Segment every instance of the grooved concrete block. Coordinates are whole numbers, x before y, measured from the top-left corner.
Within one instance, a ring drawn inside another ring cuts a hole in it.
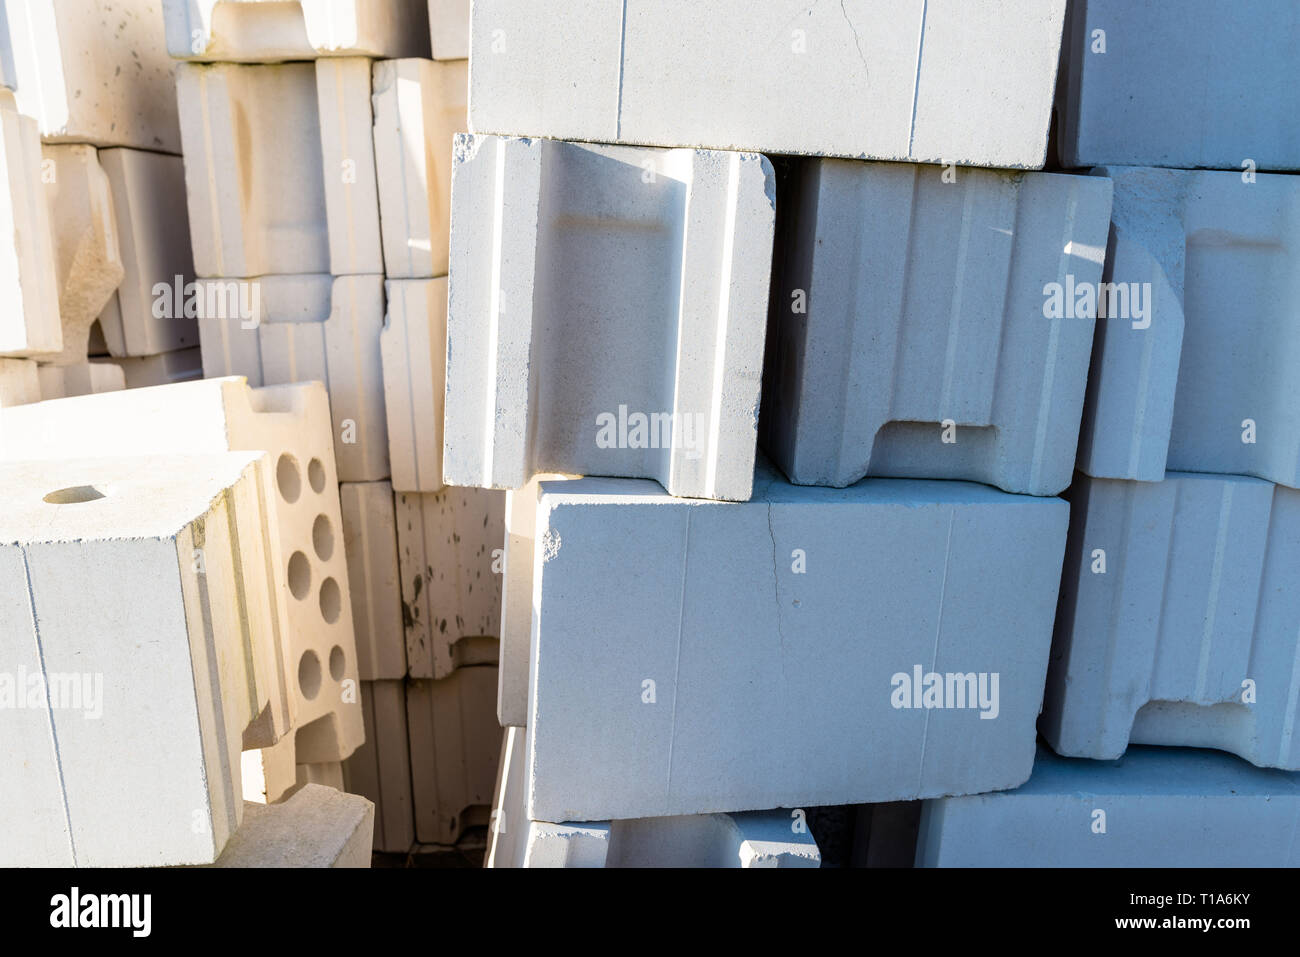
[[[361,694],[365,719],[366,741],[343,765],[345,790],[363,795],[375,804],[374,851],[404,853],[410,850],[415,842],[411,776],[411,759],[408,740],[405,685],[402,680],[363,681]]]
[[[501,577],[504,555],[504,495],[497,491],[449,487],[436,494],[395,493],[398,556],[409,673],[413,678],[443,678],[478,657],[478,648],[486,638],[495,650],[501,626]],[[494,649],[491,661],[498,660]]]
[[[365,798],[316,784],[308,784],[280,805],[246,804],[242,822],[213,866],[232,868],[369,868],[371,859],[370,840],[375,821],[375,806]]]
[[[1255,768],[1233,757],[1212,751],[1136,747],[1119,760],[1102,762],[1061,758],[1041,747],[1030,780],[1018,790],[925,801],[915,862],[922,867],[1300,867],[1300,847],[1294,839],[1296,818],[1300,813],[1300,784],[1296,775]]]
[[[326,273],[337,275],[383,273],[370,98],[370,60],[346,57],[308,62],[265,65],[181,63],[176,70],[184,145],[187,198],[196,274],[201,277],[249,277],[267,275]]]
[[[384,374],[384,391],[392,487],[399,492],[438,492],[444,487],[442,477],[443,429],[447,347],[446,327],[447,307],[447,278],[426,280],[386,280],[387,313],[380,343]]]
[[[265,276],[250,283],[232,279],[200,281],[207,310],[198,321],[206,376],[245,375],[253,384],[276,384],[320,380],[329,391],[339,475],[342,481],[372,481],[387,478],[390,471],[380,342],[385,316],[383,276]]]
[[[1011,495],[971,483],[868,479],[847,490],[790,486],[765,468],[756,476],[754,500],[739,505],[673,499],[652,482],[593,478],[542,485],[537,511],[528,732],[528,817],[563,822],[888,801],[1016,787],[1030,774],[1068,516],[1061,500]]]
[[[194,274],[189,225],[185,205],[184,165],[181,157],[139,150],[121,148],[100,150],[98,159],[110,187],[124,278],[99,317],[107,351],[115,357],[145,357],[198,346],[199,338],[195,315],[185,313],[185,287]]]
[[[1300,19],[1291,0],[1262,0],[1246,5],[1225,6],[1209,0],[1164,0],[1135,4],[1120,0],[1078,0],[1072,3],[1065,32],[1058,92],[1058,150],[1063,164],[1074,167],[1114,164],[1191,168],[1242,169],[1248,160],[1258,169],[1300,169],[1300,135],[1292,125],[1277,122],[1278,117],[1300,114],[1300,93],[1294,81],[1300,62]]]
[[[762,437],[765,450],[796,484],[848,486],[867,475],[974,480],[1019,493],[1052,496],[1068,486],[1072,474],[1094,330],[1093,316],[1048,318],[1043,308],[1049,286],[1094,286],[1100,281],[1110,213],[1110,184],[1104,178],[978,170],[950,171],[940,167],[808,159],[794,167],[783,212],[773,287]]]
[[[388,278],[425,278],[446,275],[448,267],[451,165],[454,134],[466,128],[467,61],[437,63],[423,59],[378,61],[373,66],[374,142],[384,259]]]
[[[31,360],[0,358],[0,408],[41,401],[41,388],[37,363]]]
[[[75,365],[38,365],[37,372],[41,400],[50,400],[118,391],[126,388],[125,374],[121,367],[110,363],[83,363]]]
[[[331,0],[328,4],[309,0],[162,0],[168,54],[178,59],[258,63],[346,56],[383,57],[428,56],[428,11],[424,0]]]
[[[102,147],[123,146],[172,153],[181,153],[172,63],[165,49],[160,0],[6,0],[0,18],[6,18],[12,49],[18,108],[37,119],[45,142],[84,143]]]
[[[343,538],[347,559],[356,636],[359,676],[363,682],[381,679],[401,679],[407,674],[405,631],[403,624],[393,492],[389,482],[340,484]]]
[[[1111,178],[1116,189],[1105,281],[1114,284],[1118,317],[1099,321],[1079,447],[1078,468],[1095,477],[1160,481],[1167,470],[1251,475],[1300,488],[1300,382],[1294,374],[1300,348],[1292,302],[1300,271],[1300,183],[1290,176],[1262,175],[1246,184],[1238,173],[1107,167],[1093,171]]]
[[[670,151],[461,135],[455,144],[443,476],[447,484],[519,489],[538,471],[656,478],[674,495],[745,501],[751,491],[774,212],[774,176],[768,159],[758,155],[687,150]]]
[[[705,5],[684,0],[629,0],[621,5],[585,0],[565,4],[562,11],[526,0],[475,0],[472,12],[471,130],[479,132],[662,146],[688,146],[1001,167],[1043,167],[1065,8],[1064,0],[1004,0],[990,7],[951,0],[870,0],[849,5],[796,0],[757,4],[744,0],[716,0]]]
[[[125,388],[131,389],[165,385],[189,381],[203,377],[202,360],[199,346],[187,349],[146,356],[115,358],[96,357],[91,360],[92,364],[102,363],[118,367],[124,374]]]
[[[271,669],[278,648],[276,592],[266,554],[269,511],[260,494],[268,462],[262,452],[212,455],[155,455],[133,458],[50,460],[0,463],[0,484],[7,492],[0,525],[0,655],[12,670],[0,680],[7,758],[0,767],[0,808],[9,823],[0,853],[4,866],[132,867],[212,862],[235,830],[242,812],[239,751],[250,727],[270,720],[283,704]]]
[[[1091,479],[1081,475],[1071,491],[1072,521],[1041,730],[1054,749],[1063,755],[1104,759],[1119,757],[1130,743],[1211,747],[1233,752],[1257,765],[1300,771],[1300,741],[1293,736],[1300,688],[1300,597],[1292,582],[1300,555],[1300,492],[1252,478],[1171,472],[1159,483]]]
[[[435,681],[416,680],[406,686],[416,837],[422,843],[454,844],[468,827],[488,824],[501,739],[494,711],[496,668],[492,664],[457,668],[448,678]]]

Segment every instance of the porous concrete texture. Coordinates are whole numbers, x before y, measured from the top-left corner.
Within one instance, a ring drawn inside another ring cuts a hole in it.
[[[1071,490],[1072,520],[1041,730],[1053,750],[1062,755],[1106,759],[1119,757],[1131,743],[1190,746],[1228,750],[1260,766],[1300,771],[1300,742],[1294,733],[1300,690],[1300,595],[1294,587],[1295,568],[1300,567],[1300,491],[1248,477],[1171,472],[1159,483],[1079,478]]]
[[[845,487],[868,475],[981,481],[1012,492],[1054,496],[1070,484],[1095,326],[1093,315],[1047,317],[1044,303],[1048,285],[1095,287],[1101,277],[1110,213],[1110,184],[1099,177],[979,170],[952,171],[938,166],[810,160],[795,165],[783,194],[777,264],[773,282],[762,430],[763,448],[794,483]]]
[[[242,823],[212,867],[237,868],[369,868],[371,835],[375,822],[375,806],[364,797],[343,793],[331,787],[309,783],[281,804],[246,803]]]
[[[1219,752],[1168,748],[1135,748],[1114,762],[1061,758],[1040,747],[1031,779],[1018,790],[925,801],[916,856],[916,866],[965,867],[1295,867],[1300,865],[1300,845],[1295,840],[1295,822],[1300,811],[1300,782],[1294,774],[1256,768],[1234,757]]]
[[[345,790],[363,795],[375,804],[374,851],[406,854],[415,843],[411,774],[411,757],[408,740],[405,684],[401,679],[362,682],[362,700],[365,719],[366,741],[343,765]]]
[[[82,363],[74,365],[38,365],[37,374],[41,401],[117,391],[127,388],[124,371],[120,366],[109,363]]]
[[[444,488],[442,470],[444,403],[447,357],[447,281],[445,277],[426,280],[386,280],[387,312],[380,341],[392,487],[399,492],[437,492]]]
[[[0,408],[41,401],[41,388],[37,363],[32,360],[0,358]]]
[[[674,499],[652,482],[593,478],[542,484],[537,511],[528,715],[528,818],[564,822],[889,801],[1016,787],[1030,775],[1069,510],[1059,499],[1011,495],[972,483],[869,479],[847,490],[791,486],[766,469],[757,474],[753,501],[741,505]]]
[[[344,550],[347,557],[357,647],[359,676],[363,682],[404,678],[407,672],[405,629],[403,623],[394,499],[391,485],[385,481],[362,483],[341,483],[340,490]]]
[[[519,489],[538,471],[655,478],[675,495],[745,501],[751,490],[774,214],[774,178],[770,161],[756,154],[585,145],[544,140],[458,135],[453,166],[452,233],[443,477],[447,484]]]

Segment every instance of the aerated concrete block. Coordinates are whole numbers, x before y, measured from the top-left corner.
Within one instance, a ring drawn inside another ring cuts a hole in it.
[[[395,505],[398,554],[408,669],[413,678],[444,678],[462,665],[478,660],[479,648],[486,639],[495,650],[501,627],[501,575],[504,559],[504,496],[502,492],[465,488],[448,488],[437,494],[395,493]]]
[[[340,484],[343,538],[347,559],[356,636],[359,676],[363,682],[404,678],[407,672],[405,629],[403,623],[393,491],[389,482]]]
[[[375,819],[375,806],[365,798],[315,784],[308,784],[283,803],[278,805],[246,804],[242,823],[213,866],[233,868],[369,868],[371,859],[370,841]]]
[[[264,65],[184,63],[177,66],[177,95],[180,104],[189,218],[196,274],[201,277],[250,277],[268,275],[327,273],[339,275],[383,273],[370,99],[371,67],[367,59],[343,57],[310,62]]]
[[[108,363],[83,363],[76,365],[39,365],[37,371],[41,401],[119,391],[126,388],[124,370],[119,366]],[[76,454],[76,450],[72,449],[70,454]]]
[[[1295,823],[1300,811],[1300,782],[1294,774],[1255,768],[1233,757],[1213,751],[1135,747],[1121,759],[1107,762],[1061,758],[1041,747],[1030,782],[1011,792],[954,797],[924,802],[916,859],[917,866],[962,867],[1300,867],[1300,847],[1295,840]]]
[[[1113,179],[1115,192],[1106,274],[1115,302],[1109,319],[1099,321],[1080,439],[1078,468],[1093,477],[1161,481],[1166,470],[1250,475],[1300,488],[1300,380],[1293,373],[1300,356],[1300,337],[1292,304],[1300,272],[1300,183],[1292,176],[1262,175],[1246,183],[1238,173],[1107,167],[1093,171]]]
[[[384,376],[384,392],[392,487],[399,492],[438,492],[444,487],[442,477],[443,431],[447,349],[446,323],[447,311],[447,278],[424,280],[386,280],[387,312],[380,342]]]
[[[147,356],[115,358],[96,357],[91,360],[92,364],[103,363],[115,366],[121,369],[124,375],[125,387],[129,389],[157,386],[189,381],[203,377],[202,358],[198,346],[186,349]]]
[[[37,118],[45,142],[83,143],[101,147],[122,146],[171,153],[181,153],[173,65],[165,50],[161,0],[6,0],[0,18],[6,19],[12,48],[18,105],[22,112]]]
[[[278,651],[278,595],[267,559],[268,504],[260,496],[268,461],[260,451],[214,455],[150,455],[130,458],[50,460],[0,463],[0,486],[6,490],[6,508],[0,522],[0,656],[15,670],[0,677],[7,759],[0,767],[0,811],[6,823],[0,858],[5,866],[128,867],[207,863],[215,859],[240,822],[240,752],[247,731],[282,707],[272,663]]]
[[[1161,0],[1138,4],[1117,0],[1076,0],[1071,6],[1065,34],[1058,90],[1058,149],[1063,165],[1077,167],[1116,164],[1186,168],[1253,169],[1300,169],[1300,132],[1277,118],[1300,114],[1300,91],[1293,80],[1300,69],[1300,21],[1290,0],[1258,0],[1252,4],[1224,6],[1209,0]]]
[[[540,821],[581,821],[890,801],[1016,787],[1030,773],[1068,516],[1061,500],[1011,495],[970,483],[868,479],[847,490],[790,486],[765,469],[756,476],[754,500],[740,505],[674,499],[652,482],[591,478],[541,485],[537,511],[528,718],[528,817]]]
[[[41,389],[37,363],[31,360],[0,358],[0,408],[41,401]]]
[[[904,165],[809,159],[794,166],[789,182],[789,206],[782,205],[778,263],[773,283],[762,431],[764,449],[794,483],[846,487],[867,475],[974,480],[1019,493],[1054,495],[1070,484],[1095,326],[1092,315],[1048,318],[1044,306],[1048,287],[1094,286],[1100,281],[1110,214],[1110,184],[1104,178]]]
[[[273,2],[269,0],[163,0],[167,50],[176,59],[233,62],[271,62],[345,56],[383,57],[429,56],[427,9],[425,0],[333,0],[327,3],[304,0]]]
[[[406,854],[415,843],[410,750],[408,741],[405,684],[400,680],[363,681],[361,693],[365,718],[366,742],[343,763],[345,790],[363,795],[375,804],[374,851]]]
[[[475,132],[662,146],[684,146],[1002,167],[1043,167],[1065,8],[1065,0],[1005,0],[989,7],[948,0],[869,0],[848,5],[797,0],[758,4],[743,0],[718,0],[704,5],[686,0],[629,0],[621,5],[588,0],[566,3],[562,10],[524,0],[476,0],[472,9],[470,123]]]
[[[467,128],[467,61],[439,62],[417,59],[378,61],[373,66],[374,144],[385,268],[389,279],[424,278],[446,275],[448,267],[451,165],[454,134]]]
[[[1293,733],[1300,696],[1300,597],[1292,582],[1300,560],[1300,491],[1246,477],[1172,472],[1160,483],[1091,479],[1081,475],[1071,491],[1072,522],[1041,731],[1058,754],[1103,759],[1119,757],[1130,743],[1212,747],[1232,752],[1259,766],[1300,770],[1300,742]]]
[[[443,475],[447,484],[519,489],[537,472],[553,472],[655,478],[675,495],[745,501],[751,490],[773,225],[774,176],[768,159],[758,155],[687,150],[666,151],[480,136],[457,136],[453,168],[452,267],[449,283],[447,391]]]

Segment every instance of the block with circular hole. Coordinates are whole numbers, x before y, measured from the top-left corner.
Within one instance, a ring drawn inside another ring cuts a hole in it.
[[[136,867],[212,862],[238,826],[242,810],[240,752],[252,739],[288,726],[277,627],[282,618],[266,529],[271,504],[262,495],[271,461],[262,451],[198,455],[191,451],[102,459],[70,458],[0,462],[6,505],[0,520],[0,673],[0,723],[8,757],[0,768],[1,863],[6,866]]]
[[[410,851],[415,842],[411,764],[407,727],[407,707],[405,681],[400,680],[362,681],[362,697],[366,729],[366,742],[343,763],[344,790],[365,796],[375,804],[374,851],[404,853]]]
[[[390,483],[381,481],[365,483],[340,483],[340,491],[344,548],[347,556],[360,679],[364,682],[403,678],[407,675],[406,634],[403,621],[394,497]]]
[[[366,798],[314,783],[309,783],[281,804],[268,806],[257,803],[247,803],[240,827],[229,840],[223,853],[211,866],[226,868],[369,868],[371,860],[371,835],[375,822],[375,806]]]
[[[442,469],[447,345],[446,330],[447,278],[423,280],[386,280],[387,312],[380,340],[392,486],[398,492],[437,492],[444,488]]]

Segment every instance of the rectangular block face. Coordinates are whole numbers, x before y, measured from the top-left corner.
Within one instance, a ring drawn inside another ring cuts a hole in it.
[[[795,483],[845,487],[867,475],[975,480],[1020,493],[1052,496],[1070,484],[1094,330],[1094,315],[1051,310],[1049,292],[1074,304],[1074,289],[1096,286],[1101,277],[1110,212],[1110,187],[1102,178],[822,160],[806,160],[792,165],[778,246],[786,252],[774,275],[762,426],[763,447]]]
[[[1043,166],[1065,7],[1064,0],[1010,0],[988,10],[951,0],[858,3],[848,6],[787,0],[759,5],[733,0],[700,5],[683,0],[630,0],[621,6],[592,0],[566,4],[562,12],[523,0],[476,0],[472,8],[470,120],[474,132],[663,146],[685,146],[1036,169]]]
[[[385,284],[387,296],[387,312],[380,340],[384,377],[383,382],[393,488],[402,492],[438,492],[443,488],[442,473],[443,430],[447,348],[446,326],[447,304],[447,278],[425,280],[388,280]]]
[[[388,482],[345,483],[340,486],[344,546],[346,551],[356,634],[359,673],[362,681],[404,678],[407,672],[405,630],[403,624],[393,492]]]
[[[674,500],[650,483],[592,478],[543,486],[537,521],[529,710],[529,819],[594,820],[895,800],[1014,787],[1029,775],[1065,536],[1066,506],[1058,500],[1011,496],[974,484],[868,480],[847,491],[791,487],[766,472],[757,478],[755,501],[738,506]]]
[[[368,799],[316,784],[308,784],[280,805],[247,804],[243,823],[213,866],[235,868],[265,867],[270,868],[365,868],[370,866],[371,836],[375,821],[375,807]]]
[[[1060,155],[1065,166],[1079,167],[1112,164],[1190,168],[1242,169],[1248,160],[1257,169],[1300,169],[1300,133],[1275,118],[1300,113],[1300,94],[1294,83],[1300,28],[1289,0],[1265,0],[1240,8],[1228,8],[1209,0],[1160,0],[1139,5],[1116,0],[1087,0],[1072,5],[1063,46],[1058,95]]]
[[[403,680],[363,681],[361,692],[365,720],[366,742],[343,763],[344,790],[365,796],[375,804],[374,851],[401,853],[410,850],[415,841],[409,743],[408,738],[405,684]]]
[[[968,867],[1294,867],[1300,864],[1300,850],[1294,842],[1294,822],[1300,810],[1300,785],[1295,775],[1260,769],[1220,752],[1162,748],[1134,748],[1121,760],[1103,762],[1060,758],[1043,748],[1038,751],[1031,780],[1016,791],[928,800],[923,808],[916,860],[918,866]],[[1105,833],[1097,833],[1098,822],[1104,822]]]
[[[1070,492],[1073,514],[1041,731],[1053,748],[1063,755],[1104,759],[1119,758],[1131,743],[1217,748],[1235,753],[1258,766],[1300,770],[1300,749],[1291,732],[1300,693],[1300,598],[1288,583],[1300,559],[1300,492],[1253,478],[1170,472],[1160,483],[1101,480],[1079,476]]]
[[[773,222],[773,177],[769,161],[758,155],[685,150],[664,151],[488,137],[458,137],[453,172],[453,244],[448,306],[448,353],[443,478],[448,484],[517,489],[538,471],[655,478],[676,495],[744,500],[750,495]]]

